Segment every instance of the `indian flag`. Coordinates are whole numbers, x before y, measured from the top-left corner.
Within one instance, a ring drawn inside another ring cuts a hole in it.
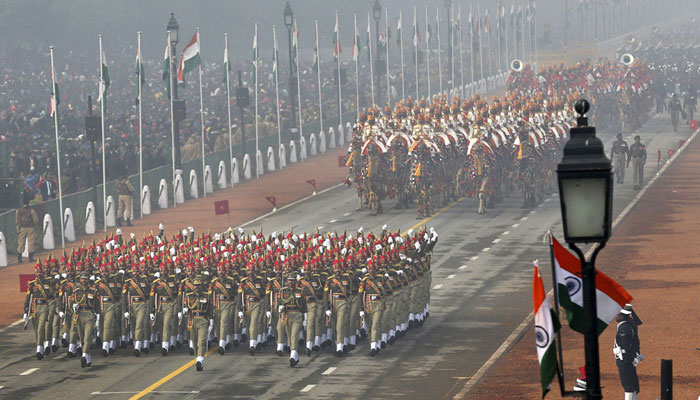
[[[359,57],[360,47],[360,39],[357,27],[357,22],[356,17],[355,15],[354,22],[354,37],[352,51],[352,61],[357,62]]]
[[[379,43],[378,54],[386,54],[387,52],[387,39],[384,33],[385,32],[380,32],[379,37]]]
[[[163,62],[162,80],[163,80],[168,98],[170,98],[170,88],[171,84],[170,79],[170,41],[168,40],[166,44]]]
[[[193,70],[200,65],[201,61],[200,56],[200,52],[199,33],[196,31],[194,35],[183,51],[177,75],[179,83],[184,83],[184,74],[185,74]]]
[[[419,44],[420,40],[420,36],[418,30],[417,17],[416,12],[416,8],[414,5],[414,9],[413,30],[413,44],[414,48],[417,48]]]
[[[55,117],[56,121],[59,121],[58,115],[58,111],[57,107],[60,102],[60,95],[58,85],[56,81],[52,70],[52,88],[50,91],[50,108],[49,113],[51,117]]]
[[[140,40],[137,46],[137,51],[135,65],[135,71],[136,79],[135,83],[136,93],[136,104],[138,105],[141,100],[141,89],[145,82],[144,68],[143,63],[141,59],[141,55]]]
[[[229,56],[228,47],[226,44],[224,51],[224,59],[223,63],[224,67],[223,76],[223,82],[228,85],[228,75],[229,71],[231,71],[230,61]]]
[[[255,24],[254,36],[253,43],[252,66],[253,80],[257,82],[257,68],[258,52],[258,48],[257,41],[258,43],[257,30],[257,24]]]
[[[336,14],[335,24],[334,31],[334,40],[333,38],[334,52],[333,50],[334,58],[337,60],[342,51],[341,46],[339,39],[339,32],[338,15]]]
[[[278,64],[279,60],[278,53],[278,44],[277,42],[276,31],[273,31],[273,63],[272,67],[273,71],[273,81],[276,85],[278,81]]]
[[[564,248],[553,236],[552,241],[558,295],[560,305],[565,309],[570,328],[580,333],[584,333],[583,284],[581,277],[581,261]],[[598,335],[603,331],[625,305],[632,302],[632,297],[625,289],[612,279],[600,271],[596,271],[596,294],[598,327]]]
[[[298,57],[299,35],[299,31],[296,24],[296,21],[294,21],[292,39],[292,57],[294,69],[297,70],[299,65],[298,62],[299,62]]]
[[[318,39],[318,35],[316,31],[314,38],[313,59],[313,63],[312,67],[314,72],[318,72],[319,66],[319,54]]]
[[[557,362],[555,340],[555,332],[559,328],[555,317],[553,319],[553,312],[548,298],[545,293],[544,286],[537,263],[535,260],[534,265],[533,290],[534,322],[536,343],[538,359],[540,366],[542,393],[543,398],[550,389],[551,383],[557,371]]]
[[[401,46],[402,38],[402,12],[400,9],[399,16],[397,26],[397,45],[400,46]]]
[[[110,86],[110,82],[111,83],[105,55],[103,50],[100,58],[101,68],[100,81],[99,86],[98,97],[97,101],[101,103],[101,105],[106,109],[105,99],[106,97],[106,92]]]

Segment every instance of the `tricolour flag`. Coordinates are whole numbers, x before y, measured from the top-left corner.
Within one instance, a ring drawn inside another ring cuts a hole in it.
[[[273,66],[272,64],[273,72],[273,83],[276,85],[278,81],[278,66],[279,62],[278,45],[276,35],[276,33],[273,37]]]
[[[297,27],[296,21],[294,21],[292,37],[292,57],[293,65],[296,71],[298,68],[298,49],[299,35],[299,31]]]
[[[540,369],[542,393],[543,398],[550,389],[551,383],[557,371],[557,359],[555,341],[555,332],[559,329],[558,322],[554,316],[549,300],[545,293],[544,286],[537,263],[535,260],[534,264],[533,291],[534,321],[537,352]]]
[[[333,51],[334,58],[337,60],[342,51],[340,42],[339,37],[339,30],[338,17],[336,13],[333,43],[334,46]]]
[[[379,46],[378,50],[378,54],[386,54],[387,50],[387,39],[384,33],[385,32],[380,32],[379,37],[379,42],[378,46]]]
[[[257,28],[257,24],[254,31],[253,45],[252,56],[252,69],[253,79],[255,82],[256,76],[257,65],[258,55],[258,43]]]
[[[484,30],[487,35],[490,34],[491,28],[490,29],[490,24],[488,18],[489,12],[488,7],[485,12],[484,19]]]
[[[224,59],[223,64],[224,68],[223,73],[223,82],[228,85],[228,74],[231,70],[229,55],[228,51],[228,47],[225,46],[224,53]]]
[[[60,95],[59,88],[52,71],[52,87],[50,91],[50,107],[49,114],[52,118],[56,113],[56,120],[59,120],[58,111],[57,107],[60,103]]]
[[[185,74],[193,70],[200,65],[201,61],[200,56],[200,45],[198,31],[194,35],[183,51],[177,74],[178,82],[184,83],[184,74]]]
[[[402,14],[400,11],[397,26],[397,45],[399,46],[401,45],[402,37]]]
[[[111,83],[105,55],[103,50],[101,56],[101,73],[99,85],[98,97],[97,101],[101,103],[106,109],[106,104],[104,100],[106,99],[106,92],[110,86],[110,82]]]
[[[415,6],[414,8],[413,31],[413,44],[414,48],[417,48],[420,42],[420,38],[418,30],[418,26],[416,12]]]
[[[368,19],[367,27],[367,31],[366,48],[368,49],[367,53],[368,57],[368,62],[371,62],[371,26],[369,18]]]
[[[583,283],[581,277],[581,261],[564,248],[553,236],[552,243],[554,256],[555,270],[559,303],[566,311],[568,323],[571,329],[583,334],[585,324],[583,302]],[[632,302],[632,297],[625,289],[612,279],[600,271],[596,271],[596,293],[598,328],[598,335],[603,331],[625,305]]]
[[[432,35],[431,28],[431,24],[428,23],[427,25],[426,32],[426,41],[429,45],[431,43]]]
[[[354,37],[352,51],[352,59],[354,62],[358,62],[359,58],[360,46],[360,39],[358,29],[357,30],[356,17],[354,20]]]
[[[316,32],[314,38],[313,58],[313,62],[312,67],[314,72],[318,72],[319,64],[319,49],[318,36]]]
[[[137,106],[141,100],[141,88],[145,83],[145,79],[144,68],[141,56],[141,52],[140,43],[137,43],[137,51],[135,63],[135,75],[136,81],[135,79],[136,99],[135,99]]]
[[[170,47],[170,43],[171,42],[167,41],[164,54],[163,64],[162,79],[165,85],[167,97],[170,98],[170,88],[171,84],[170,79],[170,55],[171,51]]]

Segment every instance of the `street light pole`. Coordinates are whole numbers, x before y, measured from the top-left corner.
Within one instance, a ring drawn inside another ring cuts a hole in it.
[[[383,66],[382,53],[380,52],[379,39],[379,23],[381,19],[382,7],[379,0],[375,0],[372,11],[373,13],[373,18],[375,22],[375,28],[376,44],[375,49],[376,56],[374,60],[375,64],[374,70],[376,75],[375,80],[377,83],[377,87],[378,93],[380,92],[382,71],[381,67]]]
[[[295,74],[292,57],[292,29],[294,20],[293,16],[293,12],[288,1],[287,2],[283,14],[284,18],[284,22],[288,32],[288,48],[289,68],[290,72],[289,79],[289,95],[292,108],[291,118],[292,120],[295,133],[294,138],[299,140],[298,128],[296,114],[297,107],[296,98],[293,94],[297,91],[295,83]]]
[[[453,57],[452,34],[452,24],[451,20],[452,4],[452,0],[446,0],[444,1],[447,11],[447,25],[448,37],[447,35],[448,41],[448,74],[447,76],[451,79],[453,72],[453,62],[452,64]]]
[[[178,42],[178,36],[179,26],[172,12],[167,27],[167,31],[169,31],[171,40],[170,47],[170,75],[172,91],[171,95],[174,103],[178,100],[177,69],[177,57],[176,46]],[[175,144],[174,148],[175,168],[180,170],[181,166],[180,137],[179,120],[181,119],[176,116],[173,119],[173,123],[174,127],[173,132],[174,136],[173,141]]]

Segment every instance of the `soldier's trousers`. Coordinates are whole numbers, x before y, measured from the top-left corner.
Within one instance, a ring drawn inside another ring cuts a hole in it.
[[[371,301],[371,311],[368,309],[365,310],[365,318],[366,330],[368,334],[370,342],[378,342],[381,340],[382,328],[382,317],[384,310],[384,302],[380,301]]]
[[[617,183],[623,183],[625,176],[625,170],[626,154],[613,154],[614,169]]]
[[[79,310],[78,313],[78,319],[76,323],[77,325],[78,333],[83,353],[88,353],[92,345],[94,339],[95,325],[95,315],[92,311],[86,310]]]
[[[643,178],[644,168],[643,157],[633,157],[632,160],[633,171],[634,185],[641,188],[643,184]]]
[[[214,311],[214,325],[216,336],[219,340],[226,340],[227,336],[232,334],[233,324],[233,316],[235,305],[234,301],[219,300],[219,309]]]
[[[78,338],[77,325],[73,323],[72,317],[73,315],[72,309],[67,310],[64,318],[64,322],[62,328],[62,334],[67,336],[67,339],[70,344],[75,344],[78,342]]]
[[[248,305],[248,309],[245,315],[246,321],[248,328],[248,336],[250,340],[257,340],[257,335],[264,333],[261,331],[262,321],[261,317],[264,315],[261,302],[250,302]]]
[[[59,340],[61,327],[60,318],[58,314],[58,310],[59,300],[54,300],[49,304],[53,304],[53,311],[49,313],[50,325],[50,331],[49,340],[55,339],[57,341]]]
[[[123,218],[127,220],[132,218],[131,211],[132,196],[127,194],[120,194],[118,197],[118,205],[117,218]]]
[[[45,342],[49,340],[47,333],[47,322],[49,314],[49,305],[37,305],[35,310],[35,314],[32,322],[34,326],[36,337],[36,346],[43,346]]]
[[[318,336],[322,336],[327,331],[325,310],[327,309],[327,303],[324,301],[316,301],[317,312],[315,318],[315,331]],[[307,319],[307,329],[309,323],[313,323],[309,316]]]
[[[297,350],[298,342],[297,338],[303,327],[303,314],[299,312],[295,311],[291,311],[283,313],[282,319],[285,326],[285,331],[288,338],[290,338],[288,345],[292,351]]]
[[[321,336],[323,332],[319,329],[318,324],[318,319],[320,311],[319,304],[318,302],[307,302],[307,314],[306,337],[306,341],[314,341],[315,336]]]
[[[285,343],[287,339],[286,330],[281,314],[276,310],[273,313],[273,326],[275,329],[277,337],[276,336],[276,341],[278,344]]]
[[[17,250],[18,254],[22,254],[25,249],[25,242],[29,243],[27,251],[32,254],[35,250],[35,232],[33,227],[20,227],[18,231],[17,242],[18,240],[18,246]]]
[[[677,130],[678,125],[679,121],[679,115],[680,111],[679,111],[673,110],[675,111],[671,111],[671,120],[674,131]]]
[[[176,302],[161,302],[160,309],[158,313],[158,317],[162,322],[162,326],[161,333],[163,342],[169,342],[171,337],[175,337],[177,334],[177,325],[178,325],[176,309]]]
[[[102,308],[101,316],[102,332],[102,340],[106,342],[114,340],[119,340],[119,329],[116,318],[118,310],[118,305],[114,303],[103,303]]]
[[[208,326],[209,322],[206,318],[202,317],[194,317],[192,325],[190,332],[190,340],[193,342],[195,355],[197,357],[205,355],[207,346],[208,336]]]
[[[131,306],[130,319],[129,323],[130,323],[133,340],[142,342],[149,339],[148,334],[147,326],[149,321],[147,313],[148,307],[146,303],[133,303]]]
[[[237,300],[234,302],[233,313],[233,334],[235,335],[238,334],[239,336],[242,330],[242,326],[240,326],[240,319],[238,315],[238,311],[240,310],[240,302],[241,301]]]
[[[395,293],[391,295],[386,297],[384,303],[384,310],[382,314],[381,325],[381,329],[382,333],[389,333],[389,331],[395,328],[395,324],[393,318],[393,306],[395,297]]]
[[[350,298],[349,323],[347,335],[350,336],[355,335],[356,331],[360,328],[360,321],[359,312],[362,308],[362,297],[359,295],[351,295]]]
[[[343,344],[344,338],[347,334],[346,329],[347,331],[349,304],[343,299],[333,299],[332,318],[332,326],[334,330],[336,344]]]

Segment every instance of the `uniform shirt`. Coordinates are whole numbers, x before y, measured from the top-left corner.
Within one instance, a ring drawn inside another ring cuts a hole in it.
[[[266,286],[261,276],[257,275],[256,276],[243,278],[238,288],[238,292],[243,296],[246,303],[251,300],[256,301],[264,301],[266,292]]]
[[[107,304],[115,304],[120,302],[121,296],[121,292],[123,289],[123,285],[120,287],[112,276],[107,276],[97,280],[95,283],[96,294],[97,294],[100,305]]]
[[[30,300],[36,304],[42,302],[47,302],[56,298],[59,293],[59,284],[53,280],[45,280],[40,278],[28,282],[28,288],[24,308],[25,313],[29,314],[31,305]]]
[[[99,308],[99,304],[97,300],[97,293],[94,287],[88,286],[84,288],[80,285],[78,285],[73,292],[71,299],[71,303],[79,305],[79,311],[91,311],[97,314],[100,312]]]
[[[322,299],[324,286],[320,274],[316,273],[313,273],[308,276],[303,277],[299,282],[300,287],[304,289],[304,294],[307,300],[307,303],[312,302],[320,301]]]
[[[629,149],[627,144],[626,141],[622,140],[616,140],[613,144],[611,150],[611,159],[613,155],[620,154],[624,154],[625,156],[629,156]]]
[[[60,282],[59,293],[59,298],[61,299],[61,303],[59,311],[68,312],[69,310],[72,312],[69,302],[73,293],[73,292],[78,285],[71,279],[68,278]]]
[[[184,300],[185,306],[191,310],[191,316],[195,317],[199,316],[210,320],[212,314],[211,299],[210,292],[200,291],[199,295],[194,291],[187,294]]]
[[[36,212],[28,206],[24,206],[16,211],[16,225],[21,228],[30,228],[36,226],[38,223],[38,218]]]
[[[266,294],[269,298],[270,308],[271,310],[276,311],[280,304],[279,299],[279,295],[283,287],[279,280],[275,277],[271,277],[267,284],[266,290]]]
[[[631,363],[635,357],[638,349],[635,348],[635,337],[634,330],[631,323],[628,321],[623,321],[618,323],[615,341],[618,347],[624,351],[622,363]]]
[[[630,156],[631,158],[635,157],[639,157],[643,158],[644,161],[646,161],[647,155],[646,148],[644,144],[634,142],[630,148]]]
[[[126,312],[128,304],[132,301],[141,302],[145,303],[149,300],[150,288],[146,275],[136,275],[130,279],[127,279],[124,283],[122,291],[122,296],[121,300],[122,308]]]
[[[209,288],[214,304],[215,309],[218,309],[220,301],[235,301],[238,291],[237,285],[232,276],[224,275],[213,278],[210,284]]]
[[[381,298],[384,294],[385,291],[384,282],[381,276],[373,273],[369,273],[362,278],[358,291],[363,297],[363,303],[366,307],[370,302],[375,301],[381,300]]]
[[[303,289],[297,286],[296,288],[284,287],[280,293],[280,301],[284,307],[284,312],[295,312],[306,313],[307,309],[306,298],[303,292]]]
[[[156,304],[156,300],[159,303],[163,301],[169,302],[173,302],[177,301],[179,291],[178,282],[176,276],[171,274],[171,275],[162,276],[154,281],[151,285],[150,293],[149,295],[151,303],[151,310],[157,310],[160,304]]]

